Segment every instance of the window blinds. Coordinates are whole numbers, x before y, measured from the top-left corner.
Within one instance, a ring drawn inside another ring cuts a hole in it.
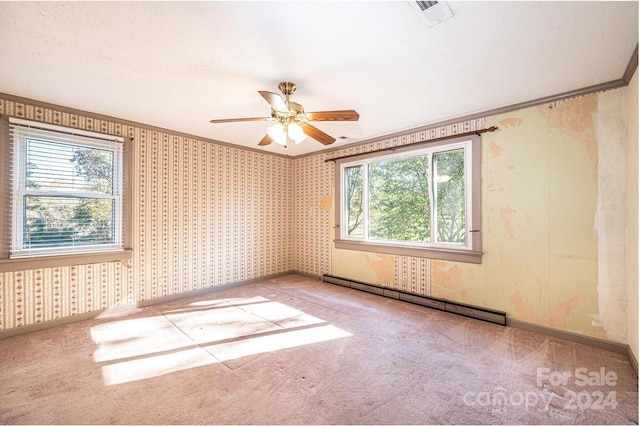
[[[123,139],[95,133],[73,130],[15,119],[10,119],[10,134],[12,157],[11,167],[12,209],[12,242],[10,252],[12,258],[46,255],[118,250],[123,250],[122,225],[122,200],[123,178],[122,163]]]

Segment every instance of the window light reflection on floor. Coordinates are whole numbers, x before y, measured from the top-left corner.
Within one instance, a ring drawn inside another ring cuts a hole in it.
[[[351,334],[318,318],[283,304],[261,297],[250,297],[194,302],[187,308],[166,311],[156,316],[116,321],[92,327],[91,336],[97,347],[94,356],[95,363],[104,363],[102,369],[105,385],[115,385],[155,377],[179,371],[265,353],[347,337]]]

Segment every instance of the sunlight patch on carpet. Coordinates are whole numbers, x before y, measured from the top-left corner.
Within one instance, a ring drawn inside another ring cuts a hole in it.
[[[160,376],[180,371],[271,352],[347,337],[351,334],[318,318],[279,302],[271,301],[262,297],[212,300],[192,303],[188,307],[167,311],[155,316],[115,321],[92,327],[91,336],[97,347],[93,355],[94,361],[102,365],[103,378],[106,385],[116,385]]]

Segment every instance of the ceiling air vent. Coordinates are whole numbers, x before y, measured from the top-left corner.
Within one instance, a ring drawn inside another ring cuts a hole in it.
[[[446,3],[435,1],[416,1],[416,3],[428,21],[428,25],[432,26],[441,22],[453,16],[452,12]]]

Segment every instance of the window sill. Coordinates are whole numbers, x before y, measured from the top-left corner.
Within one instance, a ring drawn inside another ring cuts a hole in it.
[[[133,249],[126,249],[122,251],[104,252],[77,254],[48,256],[40,256],[36,257],[0,260],[0,272],[8,272],[30,270],[55,267],[59,267],[81,265],[121,261],[126,262],[131,261],[133,253]]]
[[[426,258],[478,264],[482,264],[482,252],[463,250],[455,250],[439,248],[428,248],[369,243],[343,240],[335,240],[335,247],[339,249],[354,250],[405,256],[421,257]]]

